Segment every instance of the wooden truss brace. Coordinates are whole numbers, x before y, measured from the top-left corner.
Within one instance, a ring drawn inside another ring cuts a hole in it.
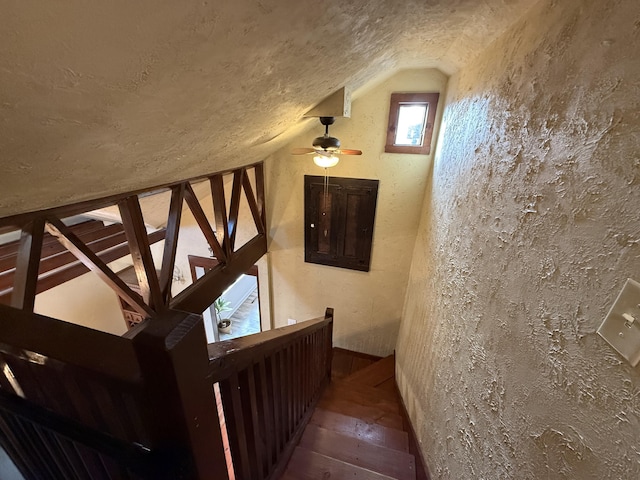
[[[36,295],[40,290],[38,276],[69,263],[69,254],[77,258],[83,267],[94,272],[134,309],[146,317],[154,317],[167,308],[178,309],[200,314],[241,274],[252,266],[266,251],[266,232],[263,163],[205,177],[210,186],[214,210],[215,229],[210,223],[189,181],[170,185],[171,197],[166,229],[148,234],[144,222],[139,200],[140,191],[110,198],[118,205],[123,225],[104,227],[105,234],[101,236],[87,234],[82,238],[60,220],[63,215],[73,215],[110,205],[106,199],[69,206],[0,219],[0,228],[13,224],[22,225],[22,234],[15,262],[15,269],[0,270],[0,287],[9,280],[13,280],[11,303],[13,307],[32,312]],[[183,202],[188,206],[219,264],[175,298],[171,299],[171,286],[176,257]],[[131,253],[138,282],[142,295],[135,292],[108,267],[107,263],[127,254]],[[235,249],[243,190],[258,234],[239,249]],[[156,271],[150,247],[151,243],[163,238],[165,242],[160,273]],[[41,259],[45,231],[56,238],[68,251],[57,249],[47,244],[48,256]],[[224,177],[225,173],[231,173],[233,177],[229,209],[225,200]],[[251,168],[254,172],[255,194],[249,174]],[[126,236],[126,252],[120,247]]]
[[[128,287],[125,282],[121,279],[94,253],[84,244],[83,244],[73,232],[58,219],[54,217],[48,217],[47,222],[45,227],[50,234],[54,236],[87,267],[96,274],[104,281],[124,300],[139,313],[146,316],[153,316],[155,312],[150,307],[144,303],[142,297]]]
[[[185,184],[185,199],[219,264],[169,302],[169,308],[196,313],[201,313],[233,283],[238,277],[252,266],[266,251],[266,225],[264,207],[264,173],[262,163],[254,166],[256,189],[259,198],[254,195],[247,167],[234,170],[230,204],[228,211],[225,197],[223,173],[208,177],[211,190],[215,223],[215,231],[211,226],[190,184]],[[243,190],[258,234],[237,251],[235,248],[242,192]]]
[[[134,268],[140,289],[141,289],[143,301],[152,309],[157,311],[162,309],[164,305],[158,278],[154,264],[147,233],[138,198],[137,196],[132,196],[118,203],[118,205],[132,256]]]
[[[181,184],[172,188],[172,193],[166,229],[166,235],[159,283],[161,292],[163,305],[168,305],[171,298],[171,287],[177,249],[179,230],[182,212],[182,207],[185,190],[185,185]]]
[[[185,184],[185,199],[198,225],[215,255],[223,264],[227,259],[227,255],[218,241],[216,235],[209,222],[190,184]]]
[[[0,246],[0,304],[13,305],[27,311],[32,311],[36,295],[91,271],[55,238],[44,230],[44,217],[33,220],[23,227],[22,240]],[[123,226],[119,223],[106,226],[100,221],[90,220],[85,222],[68,227],[78,238],[84,244],[106,264],[130,254],[130,252]],[[164,239],[166,229],[161,229],[151,233],[148,238],[151,244]],[[35,238],[43,233],[42,245],[38,253],[35,244],[40,242]],[[29,274],[29,264],[34,270],[38,265],[37,280],[33,271]],[[28,239],[33,236],[29,246]],[[22,292],[22,286],[28,287]],[[26,264],[26,258],[30,263]],[[25,283],[28,276],[29,281]]]
[[[39,218],[32,221],[24,227],[22,231],[16,264],[16,274],[14,277],[13,291],[11,301],[11,306],[22,310],[33,311],[35,300],[39,265],[44,232],[44,224],[43,219]]]

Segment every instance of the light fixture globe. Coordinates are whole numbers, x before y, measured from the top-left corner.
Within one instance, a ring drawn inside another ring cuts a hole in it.
[[[314,155],[313,159],[314,163],[320,167],[325,168],[329,168],[337,165],[339,161],[339,157],[332,155],[319,155]]]

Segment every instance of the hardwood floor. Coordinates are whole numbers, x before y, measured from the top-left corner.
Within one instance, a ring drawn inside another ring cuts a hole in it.
[[[291,458],[282,479],[286,480],[345,479],[370,480],[414,480],[425,477],[422,473],[416,476],[416,459],[410,452],[410,439],[401,401],[395,387],[394,356],[381,359],[365,355],[334,349],[332,368],[333,381],[324,393]]]
[[[382,358],[366,354],[351,351],[339,348],[333,348],[332,363],[332,380],[340,380],[374,363]]]

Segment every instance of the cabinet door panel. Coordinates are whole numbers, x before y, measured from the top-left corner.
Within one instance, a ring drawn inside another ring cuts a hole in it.
[[[368,271],[370,267],[371,249],[379,180],[356,179],[331,177],[326,186],[324,177],[314,176],[305,176],[305,258],[306,262],[359,270]]]

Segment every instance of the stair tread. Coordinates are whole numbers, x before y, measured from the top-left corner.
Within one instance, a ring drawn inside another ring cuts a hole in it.
[[[317,405],[317,407],[327,410],[363,420],[367,423],[372,423],[399,430],[404,430],[404,424],[402,416],[399,414],[387,411],[374,406],[362,405],[348,400],[335,398],[321,398]]]
[[[392,393],[365,385],[341,381],[337,381],[330,384],[323,394],[323,398],[330,399],[340,398],[364,405],[374,406],[394,413],[401,413],[401,409],[399,397],[396,393]]]
[[[390,378],[384,382],[380,384],[375,387],[377,390],[385,391],[385,392],[393,394],[397,396],[398,395],[397,386],[396,388],[395,376],[394,378]]]
[[[326,410],[317,408],[310,420],[312,424],[365,441],[388,448],[405,452],[409,452],[409,437],[407,432],[373,423],[369,423],[357,418]]]
[[[396,480],[391,477],[368,470],[309,450],[302,447],[296,447],[285,472],[280,480],[310,480],[325,479],[340,480],[344,479],[355,480]]]
[[[299,443],[299,446],[332,458],[401,480],[415,480],[416,476],[415,469],[415,457],[409,453],[387,448],[354,438],[310,423],[306,428]]]
[[[371,364],[380,359],[380,357],[376,358],[368,355],[366,357],[357,355],[354,355],[350,352],[334,348],[332,358],[332,376],[334,379],[339,378],[343,378]]]
[[[358,383],[374,387],[381,384],[395,376],[395,357],[390,355],[342,379],[342,381],[349,382]]]

